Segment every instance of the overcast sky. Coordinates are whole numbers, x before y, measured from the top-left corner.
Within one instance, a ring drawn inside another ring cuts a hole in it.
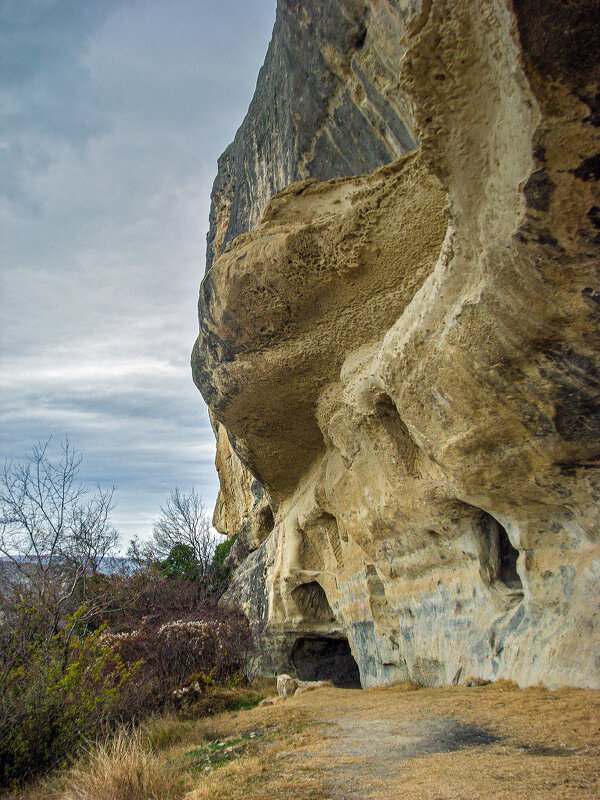
[[[210,190],[216,171],[216,159],[232,139],[247,110],[273,27],[276,0],[0,0],[1,130],[0,138],[1,242],[1,457],[18,460],[34,442],[52,437],[56,445],[66,433],[84,456],[82,476],[86,482],[117,487],[113,520],[126,541],[135,533],[145,536],[171,488],[198,488],[212,513],[218,486],[214,465],[214,439],[203,402],[191,379],[189,356],[197,328],[196,301],[203,272]]]

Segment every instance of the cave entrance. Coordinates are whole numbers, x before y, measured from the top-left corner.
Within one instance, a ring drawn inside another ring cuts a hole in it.
[[[360,677],[358,666],[351,652],[347,638],[313,637],[301,637],[295,642],[291,655],[291,661],[296,670],[299,679],[308,681],[329,680],[336,686],[344,688],[361,688]]]

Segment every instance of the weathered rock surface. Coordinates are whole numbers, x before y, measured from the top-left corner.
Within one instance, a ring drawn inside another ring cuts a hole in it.
[[[285,698],[293,696],[298,687],[298,681],[287,674],[282,674],[277,677],[277,691],[279,696]]]
[[[357,664],[363,686],[408,679],[429,685],[505,677],[524,684],[600,686],[600,336],[600,117],[600,9],[595,1],[537,3],[457,0],[317,3],[284,1],[248,117],[221,161],[213,197],[209,265],[200,293],[200,334],[193,353],[194,377],[218,423],[221,492],[217,516],[223,533],[243,532],[243,555],[230,592],[263,635],[263,671],[345,682]],[[422,143],[416,153],[402,155],[416,138]]]
[[[220,483],[220,488],[213,516],[213,524],[218,531],[229,537],[238,535],[239,539],[234,545],[229,557],[233,566],[237,566],[254,550],[262,543],[275,526],[271,508],[262,486],[241,462],[231,444],[225,427],[213,419],[213,424],[217,440],[216,457],[216,467]]]
[[[400,38],[415,2],[382,3],[377,10],[358,0],[279,0],[273,36],[249,111],[233,142],[219,159],[218,175],[213,188],[207,254],[207,267],[228,242],[256,225],[264,207],[271,197],[292,182],[311,177],[321,180],[371,171],[416,147],[405,96],[399,88],[397,64],[404,51]]]

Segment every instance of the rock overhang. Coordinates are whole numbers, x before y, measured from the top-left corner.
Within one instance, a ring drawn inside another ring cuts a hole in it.
[[[193,362],[195,381],[219,419],[235,439],[245,462],[278,500],[293,491],[300,471],[307,468],[326,446],[314,414],[320,393],[326,385],[336,380],[347,354],[366,343],[378,341],[408,305],[435,265],[446,231],[448,216],[445,197],[436,179],[426,173],[413,154],[368,176],[294,185],[269,201],[258,228],[231,243],[206,274],[201,289],[201,328]]]

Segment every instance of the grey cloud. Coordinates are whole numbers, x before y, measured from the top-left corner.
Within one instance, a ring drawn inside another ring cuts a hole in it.
[[[206,412],[189,376],[189,353],[196,331],[196,298],[203,267],[209,195],[218,155],[233,137],[249,102],[274,20],[275,0],[171,0],[40,0],[0,1],[0,46],[6,123],[1,138],[3,261],[0,283],[3,373],[2,455],[15,459],[36,440],[68,434],[85,455],[85,478],[119,486],[115,520],[127,534],[148,531],[149,522],[172,485],[197,486],[210,504],[215,500],[214,443]]]

